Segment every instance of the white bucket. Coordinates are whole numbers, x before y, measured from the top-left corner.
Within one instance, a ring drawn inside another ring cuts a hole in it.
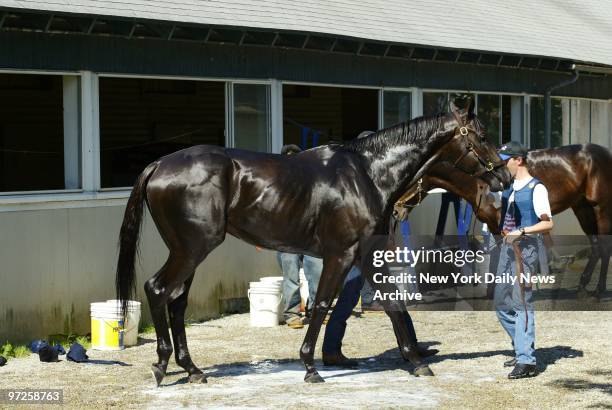
[[[101,302],[91,303],[91,323],[92,349],[99,350],[121,350],[128,346],[137,344],[138,325],[140,318],[140,302],[133,301],[129,301],[127,315],[127,326],[125,326],[121,310],[121,304],[117,301]]]
[[[271,276],[267,277],[263,277],[259,279],[261,283],[272,284],[279,286],[279,293],[282,297],[283,290],[282,285],[283,287],[283,283],[284,277],[282,276]],[[284,305],[282,304],[281,304],[278,311],[278,318],[279,324],[283,322]]]
[[[258,282],[250,282],[250,287],[248,291],[248,296],[250,303],[250,325],[254,327],[271,327],[279,325],[279,318],[282,314],[282,282],[274,281],[262,281]]]
[[[270,276],[268,277],[264,277],[260,278],[260,282],[270,282],[275,283],[277,282],[282,284],[284,278],[282,277],[284,276]]]

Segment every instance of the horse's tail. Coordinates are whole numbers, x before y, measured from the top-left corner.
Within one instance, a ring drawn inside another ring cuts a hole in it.
[[[119,255],[116,274],[116,291],[117,299],[121,301],[123,317],[126,317],[128,302],[135,291],[135,260],[138,249],[140,226],[141,227],[144,204],[146,197],[146,188],[149,178],[159,163],[155,162],[146,167],[137,179],[127,203],[119,237]]]

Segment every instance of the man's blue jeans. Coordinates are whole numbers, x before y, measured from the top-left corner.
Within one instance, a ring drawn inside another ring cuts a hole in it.
[[[505,282],[496,284],[494,298],[497,316],[502,326],[511,338],[514,347],[517,363],[535,365],[536,361],[535,354],[535,317],[533,303],[533,294],[531,286],[525,283],[524,302],[521,293],[519,279],[516,275],[516,258],[512,246],[504,243],[500,250],[500,257],[497,272],[497,277],[502,277],[506,273]],[[539,260],[537,240],[533,238],[525,238],[520,243],[524,273],[535,274]],[[507,283],[509,277],[517,278],[515,284]]]
[[[301,264],[303,265],[304,273],[308,282],[309,292],[308,305],[307,307],[310,311],[314,302],[318,285],[322,270],[322,260],[305,255],[304,256],[297,254],[277,252],[277,257],[283,273],[283,298],[285,306],[284,313],[284,319],[287,320],[300,314],[300,302],[301,304],[299,277],[299,269]]]
[[[354,265],[349,272],[344,282],[343,288],[333,309],[332,313],[325,330],[324,340],[322,350],[326,353],[335,353],[341,351],[342,342],[346,329],[347,321],[358,302],[361,290],[364,284],[364,279],[359,268]],[[408,328],[409,336],[416,345],[417,340],[412,320],[406,311],[403,317]]]

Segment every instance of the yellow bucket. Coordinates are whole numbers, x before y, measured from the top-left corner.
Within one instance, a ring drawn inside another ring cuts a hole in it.
[[[121,350],[125,348],[124,341],[124,322],[119,308],[115,305],[102,302],[91,303],[91,331],[92,349],[99,350]]]

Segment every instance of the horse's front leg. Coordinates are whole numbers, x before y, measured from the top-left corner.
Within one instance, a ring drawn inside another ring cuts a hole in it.
[[[323,259],[323,268],[312,311],[311,320],[303,343],[300,350],[300,357],[306,369],[305,381],[311,383],[319,383],[324,381],[317,371],[314,366],[314,352],[320,329],[329,309],[338,288],[343,281],[354,261],[357,244],[345,251],[338,254],[326,255]]]
[[[389,297],[383,297],[381,302],[392,323],[400,352],[404,360],[408,361],[415,366],[414,375],[419,376],[433,376],[431,369],[423,361],[418,351],[418,346],[415,331],[410,332],[408,328],[407,319],[408,314],[404,302],[395,298],[391,301]],[[375,283],[373,279],[375,265],[373,255],[373,251],[386,249],[386,236],[381,235],[373,238],[364,245],[368,247],[369,251],[365,252],[362,246],[362,271],[367,279],[376,291],[380,291],[380,295],[391,295],[395,293],[398,288],[394,285],[386,282],[380,283]],[[388,275],[388,267],[384,265],[376,268],[376,271]]]

